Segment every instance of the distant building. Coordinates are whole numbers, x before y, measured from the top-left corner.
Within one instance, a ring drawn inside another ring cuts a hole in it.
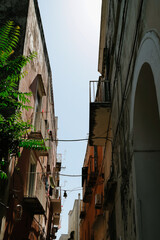
[[[59,240],[78,240],[80,239],[79,235],[80,237],[80,208],[82,199],[81,201],[80,196],[80,194],[78,194],[78,199],[75,200],[74,203],[73,209],[69,211],[68,216],[68,234],[62,234]]]
[[[4,205],[0,204],[0,240],[17,239],[28,239],[33,240],[44,239],[48,240],[55,238],[55,234],[58,228],[61,210],[61,193],[59,183],[59,173],[61,166],[61,159],[58,159],[57,152],[57,138],[57,118],[55,115],[53,94],[52,77],[41,20],[37,0],[4,0],[0,7],[0,24],[4,23],[8,20],[12,20],[21,27],[21,31],[20,42],[16,54],[29,55],[32,51],[37,51],[37,56],[25,69],[29,74],[20,81],[19,88],[21,92],[32,92],[30,99],[30,104],[33,108],[23,112],[22,116],[25,121],[30,120],[34,127],[27,136],[31,139],[46,139],[45,144],[49,149],[40,151],[22,149],[21,157],[16,165],[17,159],[11,157],[9,164],[9,181],[5,188],[0,189],[0,197],[1,201]]]
[[[79,240],[80,228],[80,217],[79,219],[80,213],[80,205],[81,201],[80,198],[80,194],[78,194],[78,199],[75,200],[74,203],[73,209],[69,211],[68,216],[69,221],[68,226],[68,235],[71,237],[67,239],[70,239]]]

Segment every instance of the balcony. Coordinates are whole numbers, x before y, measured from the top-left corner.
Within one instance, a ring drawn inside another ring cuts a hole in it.
[[[109,81],[105,81],[99,80],[101,81],[90,81],[90,108],[89,137],[89,144],[92,146],[104,146],[106,141],[108,127],[109,119],[111,108],[110,84],[110,82]]]
[[[57,226],[59,225],[60,219],[60,214],[59,213],[55,213],[53,216],[53,224]]]
[[[43,112],[36,112],[35,115],[35,119],[34,123],[35,121],[34,127],[35,129],[31,131],[28,138],[30,139],[39,140],[45,140],[47,132],[47,123],[43,116]],[[48,156],[48,150],[46,149],[45,148],[49,146],[49,141],[45,141],[43,144],[44,148],[43,150],[41,149],[42,150],[37,150],[37,154],[40,156]]]
[[[41,179],[39,174],[35,174],[34,172],[34,175],[30,173],[29,180],[30,178],[29,183],[28,194],[24,196],[23,201],[24,207],[26,207],[31,213],[36,214],[44,214],[46,205],[46,196],[45,185],[43,181]]]
[[[56,169],[57,171],[61,171],[61,162],[56,162]]]
[[[54,227],[56,226],[52,227],[52,233],[54,233],[54,234],[58,232],[58,227]]]
[[[89,159],[89,163],[88,170],[89,168],[88,174],[89,172],[88,177],[88,182],[89,186],[93,187],[95,184],[97,179],[98,173],[98,159],[95,157],[90,156]]]
[[[88,185],[86,180],[85,179],[83,186],[83,202],[88,203],[91,201],[92,194],[92,190],[91,186]]]
[[[52,239],[56,239],[55,233],[58,231],[58,227],[52,227],[50,234],[50,236]]]
[[[56,171],[60,172],[61,170],[62,154],[57,154],[56,168]]]
[[[59,187],[54,189],[53,190],[52,196],[50,196],[50,202],[53,214],[54,213],[61,213],[61,188]]]

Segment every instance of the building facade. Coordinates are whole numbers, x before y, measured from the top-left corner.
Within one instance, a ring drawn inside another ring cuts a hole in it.
[[[61,160],[57,154],[57,118],[55,115],[53,94],[52,77],[45,40],[37,0],[23,0],[25,1],[13,0],[2,1],[0,9],[1,13],[0,20],[2,24],[9,20],[13,20],[21,29],[21,34],[17,55],[21,54],[26,56],[33,52],[37,52],[37,57],[23,69],[29,73],[19,82],[19,90],[22,92],[32,92],[30,99],[30,103],[31,109],[23,111],[22,116],[24,121],[29,121],[33,126],[28,134],[28,139],[41,140],[45,140],[44,143],[47,149],[40,151],[25,149],[21,149],[21,155],[20,159],[10,158],[8,182],[5,189],[1,193],[1,202],[5,203],[0,205],[0,227],[1,225],[0,239],[37,239],[55,239],[55,234],[58,229],[60,219],[61,207],[61,193],[59,183],[59,172],[61,168]]]
[[[103,239],[104,235],[104,229],[105,219],[103,215],[103,208],[104,186],[103,188],[104,180],[104,173],[102,169],[101,169],[103,158],[103,151],[102,153],[103,148],[100,146],[91,146],[87,146],[86,154],[83,167],[82,170],[82,176],[83,196],[83,200],[81,203],[80,220],[81,218],[80,225],[80,240],[94,239],[96,240]]]
[[[89,141],[90,146],[101,146],[103,150],[103,159],[101,167],[104,172],[104,185],[103,214],[105,219],[104,230],[104,235],[99,237],[99,239],[112,240],[144,240],[158,239],[160,225],[159,220],[160,206],[159,208],[160,194],[158,185],[160,181],[159,166],[160,148],[160,83],[159,79],[160,59],[160,3],[155,0],[138,0],[134,1],[130,0],[114,1],[102,0],[101,27],[100,33],[99,56],[98,69],[101,75],[98,81],[92,81],[90,84],[90,118]],[[94,239],[91,233],[82,239]]]

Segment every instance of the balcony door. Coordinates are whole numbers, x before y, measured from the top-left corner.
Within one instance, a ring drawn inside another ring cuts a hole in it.
[[[30,161],[29,171],[28,178],[28,195],[29,197],[33,197],[35,193],[35,189],[36,177],[36,162],[32,153],[31,152]]]
[[[29,181],[29,185],[28,192],[29,196],[32,196],[30,197],[34,196],[35,188],[35,184],[36,172],[35,174],[36,168],[36,164],[32,164],[31,162],[30,169]]]
[[[40,130],[41,126],[40,125],[41,115],[42,101],[42,96],[41,98],[40,94],[38,90],[37,93],[35,105],[35,119],[34,126],[36,130],[36,131]]]

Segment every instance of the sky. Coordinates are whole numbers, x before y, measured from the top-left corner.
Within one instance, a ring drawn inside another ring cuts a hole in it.
[[[97,70],[98,66],[99,41],[100,27],[101,0],[38,0],[42,21],[49,58],[52,71],[53,85],[53,90],[56,116],[58,116],[58,140],[87,138],[89,131],[89,80],[98,80],[99,74]],[[86,151],[87,141],[80,142],[59,142],[57,152],[62,154],[62,167],[61,174],[81,175],[81,171]],[[61,176],[60,183],[62,191],[62,202],[61,227],[57,234],[57,240],[63,234],[68,233],[68,212],[73,208],[74,200],[78,198],[78,193],[81,193],[81,197],[82,199],[81,182],[81,177],[73,177]],[[67,199],[63,197],[64,190],[67,190]]]

